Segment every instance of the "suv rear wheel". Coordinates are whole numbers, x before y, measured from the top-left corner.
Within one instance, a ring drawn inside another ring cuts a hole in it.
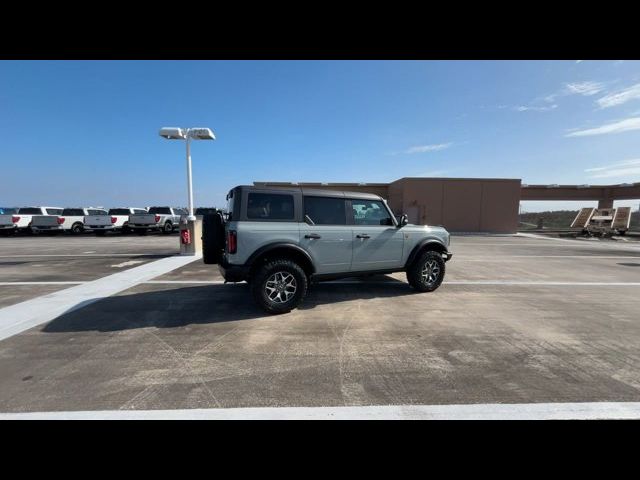
[[[439,252],[431,251],[427,251],[420,256],[410,267],[407,271],[407,279],[410,285],[416,290],[420,292],[430,292],[436,290],[443,281],[445,273],[445,264],[444,260]]]
[[[259,268],[253,277],[250,286],[256,303],[266,311],[273,314],[287,313],[298,306],[302,301],[307,292],[308,282],[306,275],[300,266],[291,260],[282,259],[269,261]]]

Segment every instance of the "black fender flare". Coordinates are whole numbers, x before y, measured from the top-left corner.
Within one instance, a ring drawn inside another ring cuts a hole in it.
[[[295,251],[296,253],[301,255],[308,261],[310,268],[310,274],[316,273],[312,257],[309,254],[305,249],[293,243],[285,242],[273,242],[259,248],[251,254],[245,263],[245,266],[251,268],[255,263],[258,258],[271,251],[278,249]]]
[[[432,238],[423,240],[414,247],[411,252],[405,264],[405,268],[408,268],[423,251],[431,250],[438,251],[442,253],[448,253],[447,247],[441,242]]]

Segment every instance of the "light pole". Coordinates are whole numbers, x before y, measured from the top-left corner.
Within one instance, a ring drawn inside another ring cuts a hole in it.
[[[193,205],[192,176],[192,169],[190,149],[190,143],[192,139],[199,140],[215,140],[215,136],[211,129],[207,128],[189,128],[185,129],[174,127],[163,127],[159,133],[163,138],[171,140],[185,140],[186,142],[187,179],[188,183],[188,199],[189,213],[188,220],[193,221],[195,220]]]

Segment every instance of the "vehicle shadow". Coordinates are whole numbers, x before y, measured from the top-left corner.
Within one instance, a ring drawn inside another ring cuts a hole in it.
[[[216,284],[198,285],[176,288],[165,288],[166,284],[144,284],[145,291],[109,297],[75,306],[43,327],[42,332],[112,332],[152,327],[161,328],[174,328],[197,324],[209,324],[265,318],[271,317],[254,304],[248,284]],[[314,285],[299,309],[303,311],[325,304],[333,304],[348,301],[402,296],[414,294],[408,284],[389,277],[382,277],[385,281],[356,281],[352,283],[322,283]]]

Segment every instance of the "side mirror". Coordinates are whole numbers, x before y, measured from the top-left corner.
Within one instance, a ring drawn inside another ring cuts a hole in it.
[[[407,214],[402,214],[398,220],[398,228],[400,228],[408,224],[408,218]]]

